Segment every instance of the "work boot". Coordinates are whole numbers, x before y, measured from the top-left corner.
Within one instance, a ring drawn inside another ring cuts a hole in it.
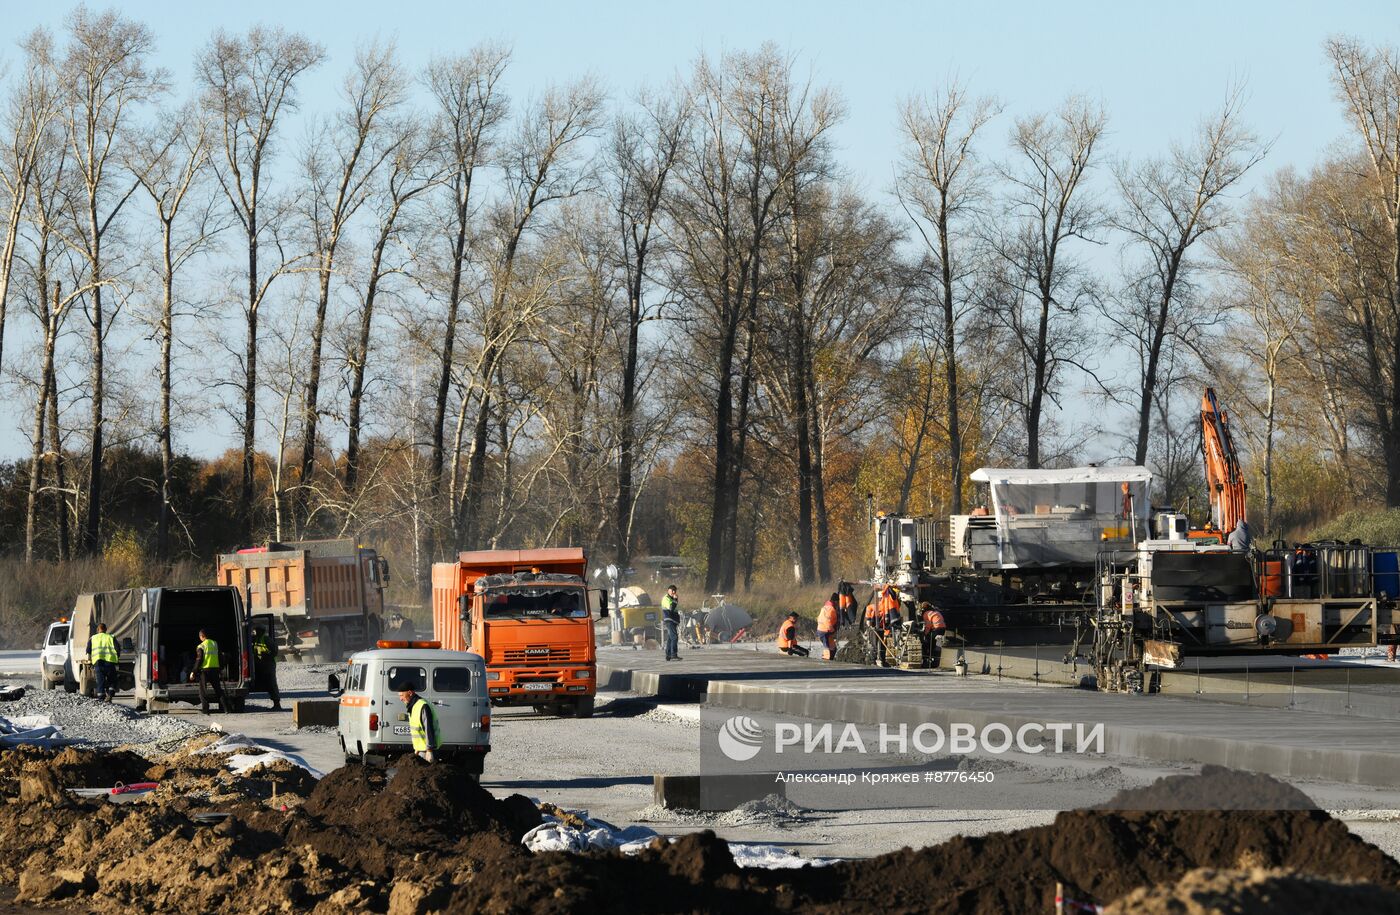
[[[272,707],[272,711],[282,711],[283,709],[280,703],[274,703]]]

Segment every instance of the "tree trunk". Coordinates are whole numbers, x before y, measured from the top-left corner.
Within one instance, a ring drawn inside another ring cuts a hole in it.
[[[1048,355],[1047,350],[1047,339],[1051,299],[1047,291],[1041,291],[1037,338],[1033,361],[1033,380],[1030,406],[1027,413],[1027,444],[1028,468],[1037,469],[1041,468],[1040,441],[1040,429],[1046,381]]]
[[[248,215],[248,299],[245,365],[242,468],[239,512],[241,543],[251,544],[253,537],[253,516],[255,495],[254,482],[254,469],[256,441],[257,349],[259,294],[257,234],[257,213],[252,211]],[[274,492],[274,501],[280,497]]]
[[[830,558],[830,528],[825,495],[824,472],[824,436],[813,376],[810,366],[807,374],[809,411],[811,416],[813,465],[812,469],[813,499],[816,518],[816,555],[818,580],[824,582],[833,580]]]
[[[943,344],[947,392],[948,420],[950,500],[950,514],[961,514],[963,509],[962,493],[963,479],[963,447],[959,413],[959,395],[957,361],[956,315],[951,260],[951,247],[947,214],[948,204],[945,192],[939,214],[938,227],[941,267],[943,319]]]
[[[617,562],[620,569],[625,569],[630,564],[633,474],[635,440],[635,416],[640,324],[642,315],[641,290],[641,256],[639,253],[637,268],[629,290],[629,320],[621,389],[618,469],[617,474],[617,500],[615,508],[615,535]]]
[[[457,231],[452,250],[453,260],[448,306],[448,311],[442,348],[431,441],[430,483],[434,495],[440,493],[444,458],[444,436],[447,400],[450,389],[451,375],[456,326],[460,304],[462,276],[466,248],[468,211],[459,205]]]
[[[726,589],[721,587],[724,581],[724,550],[726,525],[731,497],[731,468],[733,443],[732,410],[732,372],[738,327],[731,323],[721,344],[718,367],[719,371],[714,432],[714,475],[709,536],[707,553],[706,592],[715,593]],[[731,564],[730,586],[733,581]]]
[[[173,457],[171,407],[173,323],[173,279],[172,224],[166,221],[163,226],[163,304],[161,326],[161,363],[160,376],[161,394],[159,439],[161,452],[161,502],[157,527],[156,552],[159,559],[166,560],[170,554],[169,536],[171,516]]]
[[[310,361],[303,408],[303,437],[300,461],[297,494],[292,500],[293,510],[291,519],[294,529],[300,529],[308,520],[307,506],[310,499],[310,487],[314,471],[319,413],[319,390],[324,332],[329,300],[331,274],[335,252],[335,244],[333,240],[321,258],[316,316],[312,332]]]
[[[68,499],[64,456],[59,422],[58,393],[54,363],[50,359],[47,386],[52,396],[48,397],[50,448],[53,456],[54,468],[56,523],[58,534],[58,562],[66,561],[74,555],[70,538],[70,511]],[[56,328],[54,333],[56,345]]]
[[[93,556],[100,551],[100,528],[102,512],[103,488],[105,376],[104,370],[105,334],[101,279],[101,239],[94,201],[89,208],[90,228],[93,234],[91,256],[93,279],[91,322],[92,326],[91,349],[91,439],[87,510],[82,535],[83,552]]]
[[[364,381],[371,340],[372,320],[380,277],[383,250],[388,240],[388,234],[382,234],[372,254],[371,269],[361,319],[355,360],[349,397],[348,422],[349,427],[346,454],[344,485],[347,492],[353,494],[358,486],[358,469]]]
[[[799,582],[803,585],[812,584],[815,562],[813,536],[812,474],[813,468],[808,394],[805,376],[807,371],[805,359],[804,328],[794,327],[795,343],[794,365],[789,367],[789,377],[793,380],[794,406],[791,420],[797,431],[798,522],[796,536]],[[800,318],[793,323],[800,325]]]
[[[45,324],[44,337],[44,352],[39,391],[34,413],[32,428],[32,446],[26,507],[25,544],[25,562],[33,562],[36,530],[38,497],[43,469],[45,426],[45,413],[51,393],[49,385],[53,372],[55,337],[49,310],[46,306],[40,311]],[[41,295],[46,296],[46,290],[41,290]]]

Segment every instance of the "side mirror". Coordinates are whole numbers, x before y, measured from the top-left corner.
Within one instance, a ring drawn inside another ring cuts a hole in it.
[[[458,605],[459,619],[464,622],[470,621],[470,597],[466,594],[461,594],[458,599]]]
[[[327,686],[327,693],[332,696],[340,696],[343,692],[338,675],[333,673],[328,675]]]
[[[601,590],[598,592],[600,597],[599,614],[600,619],[609,617],[609,608],[607,590]]]
[[[378,559],[381,580],[386,583],[390,581],[390,573],[389,564],[386,559]]]

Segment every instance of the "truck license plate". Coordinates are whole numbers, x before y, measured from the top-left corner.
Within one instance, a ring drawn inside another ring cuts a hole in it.
[[[529,682],[522,685],[523,689],[533,691],[547,691],[554,689],[554,684],[546,682]]]
[[[395,725],[392,729],[392,733],[397,736],[407,736],[411,733],[409,725]]]

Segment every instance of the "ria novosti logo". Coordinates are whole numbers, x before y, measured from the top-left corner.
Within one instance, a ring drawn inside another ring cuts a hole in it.
[[[762,728],[753,718],[742,715],[736,715],[731,717],[723,724],[718,733],[718,744],[725,756],[736,762],[745,762],[751,760],[760,752],[764,734]]]

